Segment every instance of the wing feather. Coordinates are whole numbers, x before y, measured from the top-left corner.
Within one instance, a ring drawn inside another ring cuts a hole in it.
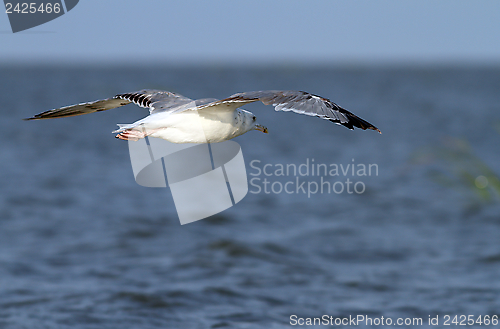
[[[163,111],[172,111],[178,107],[182,107],[195,101],[176,93],[167,91],[155,90],[150,90],[147,89],[139,91],[130,93],[120,94],[116,95],[115,98],[125,99],[141,107],[145,108],[149,108],[150,114]]]
[[[149,108],[150,113],[162,111],[173,111],[177,108],[184,106],[194,101],[181,95],[172,92],[147,89],[130,93],[118,94],[112,98],[77,104],[50,110],[37,114],[32,117],[23,120],[37,120],[76,116],[86,114],[112,109],[132,103],[144,108]]]
[[[57,118],[74,116],[92,113],[111,109],[126,105],[130,103],[130,101],[121,99],[109,98],[110,99],[99,100],[91,102],[77,104],[55,109],[50,110],[37,114],[32,117],[23,120],[36,120]]]
[[[274,106],[276,111],[290,111],[306,115],[319,117],[345,126],[352,130],[354,126],[363,129],[371,129],[380,132],[378,128],[343,108],[326,98],[303,91],[282,91],[271,90],[267,91],[257,91],[238,93],[231,96],[225,99],[211,103],[197,109],[201,109],[216,106],[225,106],[235,109],[243,105],[254,102],[260,101],[266,105],[270,105]]]

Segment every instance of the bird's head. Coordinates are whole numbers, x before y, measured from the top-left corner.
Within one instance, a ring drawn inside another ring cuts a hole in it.
[[[268,133],[268,129],[264,126],[260,125],[257,121],[256,117],[253,113],[240,109],[240,110],[243,114],[244,118],[243,119],[243,125],[246,126],[246,130],[248,131],[253,130],[257,130],[261,131],[265,133]]]

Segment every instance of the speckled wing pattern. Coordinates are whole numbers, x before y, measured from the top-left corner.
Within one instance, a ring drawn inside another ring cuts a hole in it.
[[[186,106],[192,102],[191,106],[195,106],[195,101],[176,93],[167,91],[145,89],[140,91],[116,95],[114,98],[118,98],[130,101],[139,106],[144,108],[148,108],[151,114],[159,112],[176,110],[177,108]]]
[[[302,91],[282,91],[271,90],[267,91],[255,91],[239,93],[233,95],[225,99],[197,108],[200,109],[218,106],[230,106],[239,107],[245,104],[260,101],[266,105],[270,105],[274,106],[276,111],[288,111],[322,118],[347,127],[352,130],[355,127],[365,130],[370,129],[380,132],[378,128],[341,107],[328,99]]]

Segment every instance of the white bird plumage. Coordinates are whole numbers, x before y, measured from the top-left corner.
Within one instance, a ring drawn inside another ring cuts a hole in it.
[[[161,138],[174,143],[214,143],[228,140],[252,130],[259,130],[266,133],[268,129],[258,123],[254,114],[239,108],[240,106],[257,101],[261,101],[267,105],[273,105],[276,111],[291,111],[302,114],[319,117],[347,127],[351,130],[355,127],[380,131],[379,129],[336,104],[325,98],[302,91],[261,91],[238,93],[222,100],[208,99],[193,100],[172,92],[156,90],[143,90],[135,92],[119,94],[111,98],[68,106],[43,112],[25,120],[47,119],[80,115],[111,109],[132,103],[145,108],[149,108],[150,115],[131,124],[120,124],[119,129],[115,131],[117,138],[127,140],[136,140],[148,136]]]

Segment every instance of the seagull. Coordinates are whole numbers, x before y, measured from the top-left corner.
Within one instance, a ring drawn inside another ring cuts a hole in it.
[[[135,141],[149,136],[163,139],[173,143],[214,143],[226,141],[252,130],[258,130],[268,134],[268,129],[258,123],[254,114],[239,107],[259,100],[266,105],[273,105],[276,111],[289,111],[310,116],[319,117],[344,126],[352,130],[356,127],[364,130],[369,129],[381,132],[378,128],[343,108],[326,98],[303,91],[278,91],[274,90],[237,93],[227,98],[220,100],[209,98],[194,100],[173,92],[167,91],[145,89],[129,93],[119,94],[111,98],[72,105],[46,111],[23,120],[36,120],[68,117],[92,113],[111,109],[134,103],[140,107],[149,109],[150,114],[146,117],[131,124],[118,124],[119,129],[113,131],[118,139]]]

